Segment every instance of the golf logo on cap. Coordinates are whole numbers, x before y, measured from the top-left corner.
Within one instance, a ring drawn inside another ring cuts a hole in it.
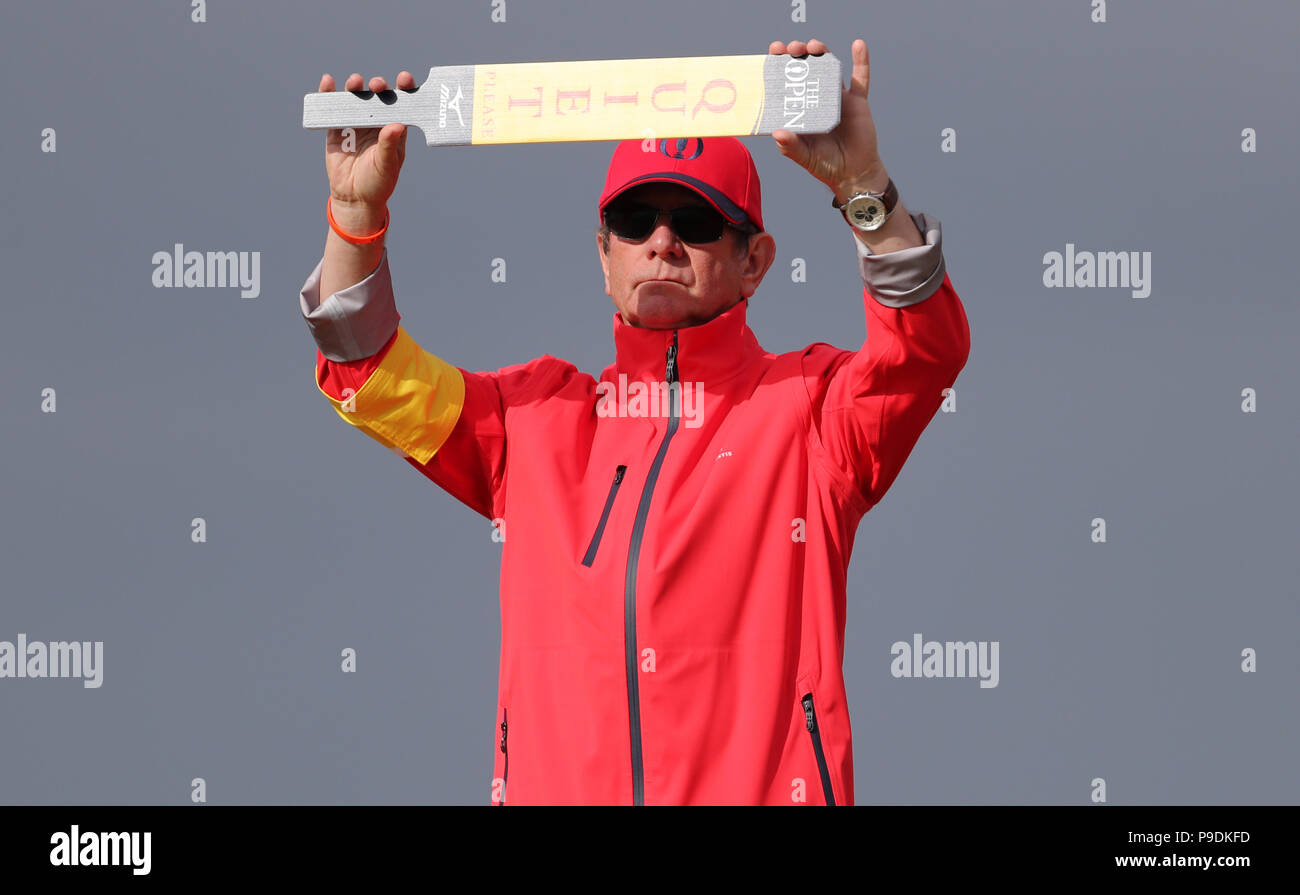
[[[665,139],[660,141],[660,152],[670,158],[685,160],[693,160],[701,155],[704,147],[702,138],[679,138],[671,140]],[[688,148],[693,148],[693,153],[686,154]],[[673,144],[672,148],[668,145]]]

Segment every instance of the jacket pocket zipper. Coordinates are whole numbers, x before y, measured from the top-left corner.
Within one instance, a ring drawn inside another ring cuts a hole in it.
[[[500,803],[501,807],[506,804],[507,787],[508,779],[507,719],[506,715],[507,711],[504,707],[502,713],[502,721],[500,725],[501,732],[500,745],[500,750],[504,756],[504,763],[502,783],[502,797]]]
[[[626,465],[618,465],[599,522],[582,562],[584,566],[591,567],[593,562],[618,489],[624,476]]]
[[[811,737],[826,802],[829,807],[835,804],[829,771],[825,756],[819,728],[816,719],[812,693],[807,693],[802,698],[802,705],[804,710],[806,725]]]

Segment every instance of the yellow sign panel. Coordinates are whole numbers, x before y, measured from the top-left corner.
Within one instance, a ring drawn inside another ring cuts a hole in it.
[[[619,70],[612,72],[608,61],[491,64],[474,66],[473,144],[614,139],[633,131],[649,138],[681,136],[712,136],[755,132],[763,114],[764,55],[729,58],[720,68],[718,58],[663,58],[622,61]]]

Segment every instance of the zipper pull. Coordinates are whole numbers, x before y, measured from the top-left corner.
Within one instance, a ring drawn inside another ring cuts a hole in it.
[[[812,700],[811,695],[803,697],[802,703],[804,710],[807,729],[811,732],[815,731],[815,724]]]
[[[677,345],[678,330],[673,331],[673,343],[668,347],[666,370],[666,378],[668,385],[670,408],[670,416],[676,418],[680,415],[678,394],[681,388],[677,386]]]
[[[500,726],[502,733],[500,743],[500,749],[504,754],[507,750],[507,724],[504,710],[503,712],[503,719]]]
[[[616,474],[614,480],[614,484],[619,484],[622,480],[626,469],[626,465],[619,465],[616,469]]]

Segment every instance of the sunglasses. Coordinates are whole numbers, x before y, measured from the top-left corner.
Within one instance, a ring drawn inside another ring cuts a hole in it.
[[[685,205],[670,209],[660,209],[649,205],[628,202],[608,206],[604,213],[605,224],[613,233],[621,238],[633,241],[643,240],[653,232],[661,215],[668,215],[671,229],[684,242],[694,244],[712,243],[720,240],[728,225],[749,232],[730,223],[720,212],[708,205]]]

